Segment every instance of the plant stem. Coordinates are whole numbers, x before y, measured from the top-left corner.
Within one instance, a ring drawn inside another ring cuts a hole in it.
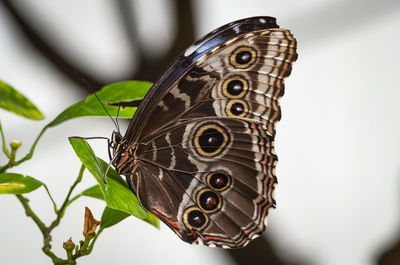
[[[0,168],[0,173],[4,172],[8,169],[18,165],[27,160],[31,159],[33,155],[35,148],[39,140],[46,130],[47,130],[48,126],[45,126],[39,134],[35,140],[33,144],[30,149],[29,153],[28,153],[21,159],[17,161],[15,161],[15,152],[13,157],[13,150],[11,150],[11,154],[9,154],[7,149],[5,148],[4,141],[5,141],[4,138],[3,132],[1,128],[1,124],[0,123],[0,128],[3,144],[3,153],[4,151],[9,159],[9,161],[5,166],[1,167]],[[8,153],[9,155],[6,154]]]
[[[5,171],[9,168],[14,166],[15,165],[15,161],[16,155],[18,149],[21,145],[22,143],[19,141],[15,140],[10,142],[11,151],[9,155],[9,162],[4,166],[0,168],[0,173],[1,173]]]
[[[91,243],[89,247],[87,255],[88,254],[90,254],[98,237],[99,237],[102,232],[104,228],[101,227],[97,233],[96,234]]]
[[[45,225],[38,216],[34,213],[29,204],[29,200],[23,196],[19,194],[16,194],[16,196],[21,203],[25,210],[26,215],[29,217],[31,217],[36,224],[39,228],[42,233],[45,233],[46,229],[47,229]]]
[[[51,231],[59,224],[62,217],[64,216],[65,212],[66,209],[69,204],[69,199],[73,191],[76,186],[82,179],[85,168],[85,167],[83,164],[81,167],[77,178],[73,184],[70,188],[68,193],[61,207],[57,212],[57,217],[51,224],[48,229]]]
[[[44,244],[42,249],[44,253],[52,259],[54,264],[69,264],[67,263],[62,263],[63,261],[67,261],[57,257],[50,249],[51,249],[50,240],[51,242],[51,236],[48,230],[48,229],[38,216],[34,213],[29,204],[29,200],[23,196],[19,194],[15,195],[21,203],[24,209],[27,216],[32,218],[32,219],[36,224],[42,233],[43,235]]]
[[[0,173],[2,173],[6,171],[10,166],[10,162],[9,162],[4,166],[0,167]]]
[[[99,229],[98,233],[93,236],[85,236],[85,239],[79,249],[74,255],[72,252],[67,253],[68,259],[62,259],[56,256],[51,250],[51,239],[52,241],[51,233],[54,228],[59,225],[60,222],[65,213],[65,211],[69,204],[80,197],[80,195],[75,196],[70,200],[71,195],[77,184],[81,182],[85,168],[82,164],[77,178],[73,184],[70,188],[68,193],[60,209],[57,210],[56,204],[49,191],[46,185],[44,186],[53,204],[55,211],[57,215],[56,219],[47,227],[35,213],[34,213],[29,204],[29,200],[22,195],[18,194],[16,196],[21,203],[24,209],[27,216],[31,217],[42,233],[43,237],[43,244],[42,251],[49,257],[50,257],[55,265],[76,265],[76,258],[90,254],[93,248],[95,242],[98,237],[101,233],[103,229]]]
[[[13,166],[19,165],[21,163],[32,158],[35,148],[39,140],[46,130],[47,130],[48,126],[45,126],[39,134],[35,140],[33,144],[30,149],[29,153],[27,154],[21,159],[15,162]]]
[[[83,256],[89,255],[93,249],[95,243],[97,239],[103,230],[103,228],[100,228],[98,232],[93,236],[85,236],[85,237],[84,241],[81,241],[81,245],[79,249],[72,257],[73,260],[75,260],[80,257]]]
[[[50,193],[49,188],[48,190],[47,184],[46,186],[43,182],[43,187],[44,187],[53,205],[55,213],[57,214],[58,212],[57,206],[53,198]]]
[[[66,206],[68,206],[73,202],[78,199],[83,195],[81,194],[79,194],[75,196],[70,200],[68,201],[68,205]]]
[[[0,121],[0,131],[2,142],[2,149],[4,154],[10,159],[11,157],[9,151],[6,146],[5,138],[1,123]]]
[[[54,264],[69,264],[68,261],[69,260],[62,259],[56,256],[51,250],[51,245],[50,243],[52,239],[50,234],[48,233],[44,234],[43,233],[44,239],[44,244],[42,248],[42,250],[47,256],[51,258]]]

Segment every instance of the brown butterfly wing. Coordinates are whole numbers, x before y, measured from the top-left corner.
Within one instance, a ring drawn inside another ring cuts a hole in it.
[[[135,178],[141,182],[135,187],[141,201],[145,207],[157,215],[180,235],[182,239],[191,243],[198,242],[208,245],[213,245],[223,247],[242,247],[264,231],[264,221],[269,209],[274,206],[273,191],[276,181],[274,170],[277,159],[273,149],[273,138],[267,135],[265,128],[262,124],[246,120],[223,118],[217,118],[211,121],[207,118],[200,118],[183,123],[171,130],[157,136],[140,150],[138,156],[138,169],[144,176]],[[217,145],[208,145],[207,140],[211,137],[217,138]]]
[[[275,127],[281,116],[279,101],[284,92],[284,80],[291,72],[292,63],[296,60],[296,41],[289,31],[267,23],[261,23],[267,18],[253,18],[229,24],[212,33],[208,43],[202,39],[180,57],[192,55],[193,50],[202,50],[202,42],[209,45],[210,40],[225,37],[224,41],[201,54],[175,79],[168,77],[175,72],[170,69],[160,82],[155,84],[156,91],[146,100],[139,115],[132,121],[125,138],[136,147],[136,169],[128,173],[128,180],[143,206],[157,215],[186,242],[229,248],[242,247],[264,231],[268,210],[274,206],[273,192],[276,184],[275,167],[277,160],[274,150]],[[160,86],[169,78],[173,80],[168,87]],[[230,28],[230,35],[226,33],[226,28]],[[138,118],[143,121],[139,127]]]

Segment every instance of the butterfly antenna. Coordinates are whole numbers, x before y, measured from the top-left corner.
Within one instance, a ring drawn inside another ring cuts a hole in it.
[[[108,115],[111,119],[118,131],[119,133],[119,127],[115,120],[112,117],[108,111],[105,106],[99,98],[96,93],[87,80],[83,79],[81,79],[82,81],[86,83],[86,84],[92,92],[103,108]]]
[[[120,111],[121,106],[119,105],[118,104],[118,109],[115,121],[116,121],[117,127],[117,131],[120,132],[120,127],[119,126],[118,119]]]
[[[115,120],[112,117],[102,102],[97,95],[96,92],[93,92],[93,93],[99,102],[102,106],[103,108],[111,119],[118,131],[119,131],[119,127]]]

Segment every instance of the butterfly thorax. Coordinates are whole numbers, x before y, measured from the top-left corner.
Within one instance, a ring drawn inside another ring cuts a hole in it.
[[[133,172],[137,164],[136,160],[137,144],[128,144],[127,140],[118,132],[114,131],[111,138],[111,147],[113,151],[112,165],[113,165],[119,174],[126,175],[130,173],[128,172]]]

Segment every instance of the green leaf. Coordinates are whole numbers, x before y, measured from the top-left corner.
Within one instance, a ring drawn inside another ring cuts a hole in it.
[[[145,221],[152,225],[158,229],[160,228],[160,220],[154,215],[150,212],[147,211],[147,215],[146,219],[143,220]]]
[[[95,178],[98,183],[104,198],[108,207],[113,209],[120,210],[135,216],[141,219],[147,219],[147,213],[140,205],[137,198],[128,186],[114,170],[111,167],[108,172],[107,185],[103,181],[103,177],[108,164],[100,159],[96,158],[95,154],[87,142],[81,139],[75,138],[69,138],[70,142],[77,155],[85,166]]]
[[[110,208],[106,207],[103,213],[102,220],[101,218],[102,223],[101,227],[106,228],[114,225],[121,221],[127,217],[131,215],[128,213]],[[95,185],[87,189],[81,193],[82,195],[102,200],[104,200],[104,198],[102,194],[101,189],[99,185]],[[151,213],[147,211],[147,216],[144,220],[158,229],[159,229],[159,219]]]
[[[87,189],[81,193],[82,195],[98,199],[103,200],[104,200],[104,198],[101,189],[99,185],[95,185]]]
[[[43,185],[43,183],[31,177],[22,175],[21,174],[11,173],[0,173],[0,194],[20,194],[32,192],[38,188]]]
[[[77,138],[69,138],[70,142],[81,161],[92,174],[98,183],[98,185],[85,190],[83,195],[105,200],[108,208],[121,211],[139,218],[149,223],[159,229],[159,222],[158,218],[141,207],[136,196],[130,189],[127,184],[113,168],[109,168],[106,185],[103,181],[103,177],[107,168],[108,164],[99,158],[97,158],[88,143],[84,140]]]
[[[108,85],[104,87],[96,94],[112,116],[116,116],[119,108],[118,106],[111,106],[107,104],[126,102],[130,102],[142,99],[150,88],[152,84],[144,81],[127,81]],[[20,160],[15,162],[18,164],[30,159],[33,155],[35,149],[38,142],[47,129],[57,125],[70,119],[85,116],[108,116],[101,104],[93,94],[88,96],[87,100],[76,103],[69,107],[60,114],[51,122],[44,127],[35,140],[28,154]],[[119,118],[131,118],[136,111],[136,107],[127,107],[120,110]],[[0,101],[1,103],[1,96]]]
[[[27,118],[35,120],[40,120],[44,119],[44,116],[37,107],[22,94],[15,89],[11,86],[1,80],[0,81],[0,107],[21,116]]]
[[[130,216],[128,213],[110,208],[108,207],[106,207],[103,212],[101,219],[101,228],[107,228],[112,226],[120,222],[126,218]]]
[[[71,119],[86,116],[108,116],[101,104],[101,103],[102,102],[112,117],[117,116],[118,106],[110,105],[109,104],[121,102],[129,102],[142,99],[146,94],[152,85],[152,83],[143,81],[126,81],[124,82],[116,83],[105,86],[99,91],[96,94],[101,102],[97,99],[94,94],[89,95],[86,100],[75,103],[66,109],[60,114],[47,126],[50,127],[54,126]],[[118,117],[131,119],[136,110],[136,107],[127,107],[125,108],[121,108]]]

